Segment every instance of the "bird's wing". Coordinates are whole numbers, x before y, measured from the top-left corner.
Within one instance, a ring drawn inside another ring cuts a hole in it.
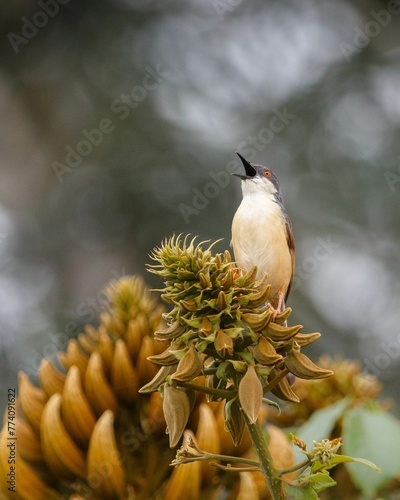
[[[288,217],[287,216],[285,221],[287,240],[289,250],[291,257],[292,267],[292,271],[291,278],[286,292],[285,299],[285,303],[289,295],[292,285],[294,276],[295,266],[295,243],[294,236],[291,223]]]

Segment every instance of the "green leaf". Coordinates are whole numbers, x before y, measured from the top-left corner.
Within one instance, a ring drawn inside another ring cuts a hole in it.
[[[306,442],[308,451],[313,448],[313,440],[318,441],[329,437],[337,422],[342,416],[345,410],[348,406],[350,402],[350,399],[344,398],[329,406],[316,411],[310,417],[300,428],[293,431],[296,436]],[[300,460],[304,459],[304,455],[295,446],[295,455],[297,460]]]
[[[374,411],[364,408],[355,408],[348,411],[343,420],[343,446],[346,454],[367,457],[378,465],[382,470],[382,475],[372,474],[366,469],[357,465],[350,465],[348,468],[354,482],[365,495],[372,495],[399,474],[400,468],[399,452],[400,448],[400,423],[391,415],[382,411]]]
[[[320,472],[313,474],[311,474],[308,478],[309,481],[313,486],[316,492],[318,492],[322,491],[327,488],[335,486],[337,483],[328,475],[330,474],[325,471],[321,472]]]
[[[348,463],[355,462],[369,467],[380,473],[381,469],[372,462],[366,459],[360,458],[356,458],[344,455],[335,455],[331,460],[329,464],[326,463],[322,463],[318,461],[313,462],[312,471],[316,472],[330,469],[341,463]]]
[[[253,356],[250,352],[244,351],[242,351],[237,353],[241,358],[249,364],[254,365],[255,363],[255,361]]]
[[[309,482],[308,484],[300,486],[287,485],[286,490],[289,497],[293,500],[318,500],[318,495],[311,484]]]

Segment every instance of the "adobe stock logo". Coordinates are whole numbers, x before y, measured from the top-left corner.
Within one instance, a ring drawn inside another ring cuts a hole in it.
[[[53,18],[60,12],[60,5],[68,4],[70,0],[39,0],[38,3],[40,9],[34,13],[31,19],[29,19],[25,16],[21,17],[22,25],[20,34],[8,32],[7,37],[16,55],[20,50],[19,46],[28,44],[31,39],[35,38],[41,28],[45,27],[49,23],[49,18]]]
[[[373,10],[369,11],[369,13],[372,19],[367,22],[362,30],[357,25],[353,29],[355,33],[353,40],[353,45],[342,41],[339,45],[345,58],[349,63],[354,54],[359,54],[361,50],[367,47],[371,41],[373,39],[380,35],[382,29],[387,27],[391,21],[393,15],[395,16],[400,13],[400,0],[389,0],[386,6],[386,8],[377,12]]]
[[[180,203],[178,208],[187,225],[189,223],[192,216],[197,215],[208,206],[210,200],[215,198],[220,194],[221,190],[227,187],[231,181],[231,175],[235,173],[240,173],[243,167],[240,161],[236,159],[230,161],[226,164],[225,169],[221,170],[216,173],[210,172],[211,181],[206,183],[202,189],[195,188],[191,189],[194,195],[191,204]],[[256,135],[247,137],[246,140],[240,142],[236,149],[249,161],[255,160],[258,152],[263,151],[273,140],[275,136],[284,130],[297,115],[287,111],[287,107],[285,105],[281,110],[273,109],[273,116],[269,119],[268,126],[259,130]]]

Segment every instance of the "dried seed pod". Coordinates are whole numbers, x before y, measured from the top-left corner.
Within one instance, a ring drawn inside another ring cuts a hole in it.
[[[166,328],[167,329],[157,331],[154,333],[155,337],[156,338],[162,341],[167,341],[179,337],[185,332],[186,328],[186,327],[178,323],[180,322],[175,321]]]
[[[271,322],[270,322],[262,333],[265,337],[277,342],[281,341],[285,341],[289,340],[299,333],[302,328],[302,325],[295,325],[290,327],[284,326]]]
[[[167,432],[169,435],[169,444],[171,448],[175,447],[179,441],[187,424],[190,413],[190,403],[189,398],[185,391],[166,384],[164,387],[164,392],[163,409],[164,415],[167,425]]]
[[[249,297],[248,307],[255,308],[263,306],[267,301],[269,297],[271,289],[271,284],[260,290],[255,292],[251,293]]]
[[[271,389],[271,391],[274,395],[283,400],[297,403],[301,401],[299,399],[292,389],[286,377],[284,377],[276,386]],[[279,374],[280,370],[275,369],[274,372]]]
[[[245,422],[241,410],[237,401],[235,400],[231,400],[226,402],[224,406],[225,425],[227,429],[230,433],[232,437],[233,442],[235,446],[239,446],[242,440],[245,429]]]
[[[292,310],[290,307],[286,307],[283,311],[277,314],[274,319],[274,322],[278,324],[283,324],[289,317],[292,311]]]
[[[277,354],[276,350],[271,344],[265,337],[261,337],[258,343],[253,350],[253,354],[258,362],[264,365],[273,365],[279,362],[283,359],[281,355]]]
[[[257,419],[262,404],[263,392],[262,385],[255,371],[255,367],[253,365],[249,365],[248,369],[239,384],[238,393],[240,403],[242,408],[248,417],[251,423],[255,423]]]
[[[285,364],[288,369],[292,373],[296,376],[303,379],[318,379],[328,377],[333,375],[333,371],[321,368],[316,365],[306,356],[300,352],[293,349],[287,356],[285,360]]]
[[[150,356],[146,359],[154,364],[163,366],[174,365],[178,364],[178,360],[175,356],[171,351],[172,350],[176,350],[180,348],[182,346],[178,345],[174,346],[172,343],[171,346],[161,353],[156,355],[154,355]]]
[[[170,365],[166,366],[162,366],[152,380],[145,385],[137,391],[142,394],[151,393],[157,391],[161,385],[165,382],[166,378],[173,373],[176,369],[176,365]]]
[[[234,352],[233,340],[221,329],[217,332],[214,343],[214,346],[218,354],[221,358],[232,357]]]
[[[320,338],[321,334],[319,332],[316,332],[308,334],[304,334],[298,333],[295,337],[295,341],[300,347],[304,347],[310,344]]]
[[[192,344],[188,350],[180,360],[177,367],[175,373],[171,377],[172,380],[183,382],[187,382],[192,380],[197,377],[201,373],[203,365],[202,360],[199,355],[194,346]]]
[[[268,309],[260,313],[244,313],[242,317],[243,317],[244,321],[248,324],[253,331],[257,332],[261,332],[267,327],[271,320],[272,316],[272,312]]]

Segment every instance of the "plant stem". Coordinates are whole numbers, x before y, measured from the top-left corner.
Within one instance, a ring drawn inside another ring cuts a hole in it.
[[[260,469],[266,480],[273,500],[284,500],[285,496],[282,489],[282,483],[275,470],[270,452],[265,439],[264,433],[258,420],[254,423],[252,423],[246,413],[241,409],[244,418],[253,444],[260,461]]]
[[[201,386],[194,384],[190,382],[175,381],[177,386],[182,387],[196,391],[228,400],[232,399],[236,397],[236,393],[230,390],[223,390]]]

